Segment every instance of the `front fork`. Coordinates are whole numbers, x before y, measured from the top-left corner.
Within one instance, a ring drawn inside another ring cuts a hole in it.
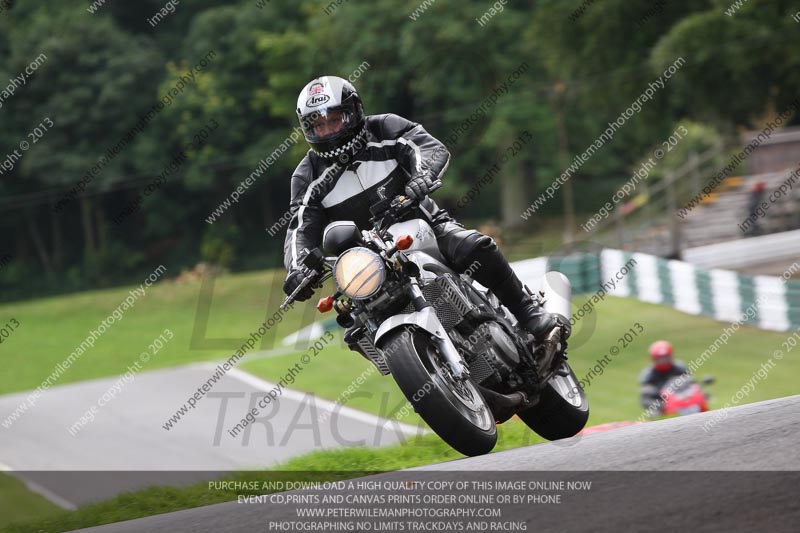
[[[413,279],[409,285],[409,294],[411,297],[412,303],[416,311],[426,315],[424,319],[427,327],[424,328],[432,335],[433,339],[449,368],[453,377],[457,380],[469,379],[469,369],[464,363],[463,359],[450,338],[446,333],[444,328],[437,316],[433,307],[425,299],[416,279]]]

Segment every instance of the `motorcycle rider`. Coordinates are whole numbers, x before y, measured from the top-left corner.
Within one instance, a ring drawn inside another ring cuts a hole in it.
[[[288,227],[284,248],[287,276],[283,290],[290,295],[302,281],[304,276],[300,268],[304,254],[320,245],[325,224],[338,220],[352,220],[362,229],[369,228],[370,206],[385,198],[390,199],[402,194],[419,201],[419,206],[410,217],[425,219],[432,227],[442,254],[453,269],[462,273],[470,265],[480,265],[471,269],[472,277],[493,292],[518,319],[523,327],[539,340],[553,337],[549,335],[558,327],[564,341],[570,335],[569,323],[544,311],[537,300],[529,295],[492,238],[464,227],[438,206],[428,195],[431,186],[445,174],[450,158],[447,148],[420,125],[394,114],[365,115],[361,98],[351,83],[337,76],[324,76],[308,82],[298,97],[296,112],[305,138],[311,148],[292,174],[290,208],[292,218]],[[303,301],[312,297],[313,289],[308,285],[295,299]]]
[[[639,380],[641,405],[646,409],[660,412],[663,401],[661,390],[670,379],[686,374],[691,374],[688,369],[682,362],[673,360],[673,347],[668,341],[660,340],[650,345],[649,352],[653,365],[645,369],[642,373]]]

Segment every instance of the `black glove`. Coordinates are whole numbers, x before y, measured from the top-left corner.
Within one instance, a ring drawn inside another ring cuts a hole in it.
[[[289,273],[284,283],[283,289],[286,295],[291,295],[298,286],[302,283],[305,278],[304,272],[300,270],[291,270]],[[313,294],[313,283],[310,283],[295,296],[295,301],[305,301],[311,298]]]
[[[407,184],[405,188],[405,194],[414,200],[421,200],[425,198],[430,191],[434,181],[429,172],[423,172],[413,177]]]

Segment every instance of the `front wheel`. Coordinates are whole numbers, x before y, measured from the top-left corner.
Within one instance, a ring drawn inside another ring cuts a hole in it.
[[[589,416],[589,405],[585,394],[572,370],[564,360],[559,370],[547,383],[542,391],[539,403],[530,408],[518,413],[519,418],[530,428],[545,439],[554,440],[568,438],[577,434],[584,428]]]
[[[427,332],[416,327],[404,326],[390,332],[382,339],[379,347],[385,352],[387,364],[400,389],[419,415],[442,439],[459,452],[469,456],[486,454],[492,450],[497,440],[497,429],[490,411],[479,391],[470,379],[458,381],[453,378],[446,363],[440,355],[435,343]]]

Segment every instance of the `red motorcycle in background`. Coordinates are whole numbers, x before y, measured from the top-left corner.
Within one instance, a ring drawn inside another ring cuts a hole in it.
[[[661,389],[661,396],[663,399],[661,414],[665,416],[674,415],[681,416],[696,413],[708,411],[708,400],[710,397],[696,381],[693,377],[686,375],[671,378]],[[710,377],[705,377],[702,381],[703,385],[707,386],[714,383],[714,378]]]

